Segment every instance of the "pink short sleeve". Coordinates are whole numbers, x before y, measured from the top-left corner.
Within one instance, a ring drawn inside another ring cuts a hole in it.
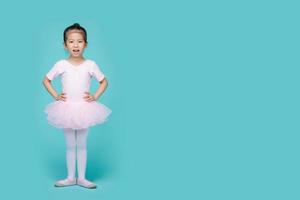
[[[52,68],[46,75],[49,80],[52,80],[56,77],[62,74],[62,69],[61,62],[57,62]]]
[[[105,76],[102,72],[98,66],[95,62],[92,62],[91,70],[90,71],[90,75],[96,78],[99,82],[103,80],[105,77]]]

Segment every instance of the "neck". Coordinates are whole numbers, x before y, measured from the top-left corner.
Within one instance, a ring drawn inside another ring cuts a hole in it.
[[[84,57],[80,56],[81,57],[74,57],[70,56],[69,59],[70,60],[76,62],[80,62],[84,60]]]

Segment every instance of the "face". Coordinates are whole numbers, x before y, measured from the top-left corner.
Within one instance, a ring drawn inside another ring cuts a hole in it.
[[[84,38],[82,34],[78,32],[72,32],[67,34],[67,40],[65,44],[65,50],[66,48],[69,52],[71,57],[77,57],[75,58],[82,57],[83,52],[87,45],[86,44],[84,40]]]

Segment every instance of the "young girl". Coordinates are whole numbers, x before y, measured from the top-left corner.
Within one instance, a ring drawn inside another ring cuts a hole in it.
[[[66,162],[68,175],[66,179],[60,180],[54,184],[58,187],[69,186],[77,184],[86,188],[96,188],[96,184],[89,181],[85,178],[86,165],[87,159],[87,151],[86,146],[89,127],[98,124],[105,122],[112,111],[104,105],[96,102],[107,88],[108,82],[103,74],[95,62],[84,58],[83,55],[84,50],[87,46],[87,35],[86,30],[77,23],[76,23],[64,29],[64,47],[70,54],[68,59],[63,59],[56,62],[52,69],[45,76],[43,83],[48,92],[54,97],[56,101],[51,103],[46,107],[45,111],[47,115],[48,122],[52,125],[58,128],[63,129],[66,142]],[[51,82],[56,76],[61,76],[62,88],[62,93],[58,94],[51,84]],[[96,78],[99,83],[99,87],[94,94],[89,93],[91,77]],[[77,167],[78,177],[75,176],[76,166],[76,157],[77,159]]]

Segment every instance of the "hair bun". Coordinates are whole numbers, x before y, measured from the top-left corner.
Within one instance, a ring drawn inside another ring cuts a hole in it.
[[[74,23],[73,26],[77,28],[81,26],[80,25],[79,23]]]

